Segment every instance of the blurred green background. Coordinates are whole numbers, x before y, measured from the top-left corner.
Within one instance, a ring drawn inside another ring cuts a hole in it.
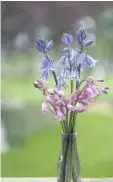
[[[56,44],[54,49],[51,54],[51,58],[58,60],[62,55],[60,39],[63,32],[70,32],[75,36],[76,29],[80,27],[84,27],[88,29],[89,37],[95,41],[94,46],[88,50],[89,54],[99,61],[96,67],[91,71],[86,71],[87,76],[90,74],[105,78],[105,84],[111,87],[109,94],[99,97],[87,113],[79,114],[77,122],[77,130],[78,134],[77,138],[78,148],[81,166],[81,173],[82,177],[113,177],[113,8],[113,2],[31,2],[8,2],[2,1],[1,6],[1,16],[2,20],[1,25],[1,36],[2,40],[1,45],[1,56],[2,60],[1,75],[1,106],[1,140],[0,147],[2,168],[1,169],[1,173],[2,177],[49,177],[57,175],[57,165],[58,157],[60,153],[61,141],[60,135],[61,129],[60,123],[54,120],[51,114],[44,115],[42,114],[40,105],[43,98],[40,92],[33,87],[33,81],[39,77],[40,73],[40,63],[42,56],[35,48],[35,42],[38,37],[43,37],[47,39],[53,39]]]

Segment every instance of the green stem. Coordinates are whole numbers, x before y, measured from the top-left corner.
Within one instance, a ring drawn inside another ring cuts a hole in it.
[[[61,121],[62,131],[65,132],[64,125],[63,121]]]

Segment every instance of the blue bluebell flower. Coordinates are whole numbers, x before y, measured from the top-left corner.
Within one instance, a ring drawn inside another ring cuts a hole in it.
[[[65,82],[63,77],[60,76],[57,80],[58,82],[57,87],[60,91],[61,88],[66,88],[67,87],[66,82]]]
[[[75,50],[71,49],[70,52],[70,61],[72,61],[74,59],[76,52]]]
[[[78,44],[83,45],[83,41],[85,40],[87,36],[87,32],[86,29],[79,29],[76,33],[76,39],[78,43]]]
[[[45,52],[46,48],[47,42],[46,40],[38,39],[36,42],[36,49],[40,51],[41,52]]]
[[[51,60],[49,64],[49,70],[51,71],[55,71],[57,69],[57,65],[56,61],[52,60]]]
[[[61,65],[66,66],[68,61],[68,59],[67,55],[63,56],[62,56],[58,63],[58,65]]]
[[[43,73],[41,78],[46,82],[48,82],[48,70],[45,70]]]
[[[46,40],[38,39],[36,42],[36,49],[40,51],[41,52],[45,52],[50,51],[53,47],[54,45],[52,40],[48,42],[48,40]]]
[[[72,60],[71,61],[72,66],[77,67],[79,63],[78,61],[81,53],[80,52],[79,50],[75,50],[74,56]]]
[[[69,46],[73,41],[73,36],[70,34],[64,33],[61,39],[62,43],[66,46]]]
[[[79,79],[79,72],[77,68],[75,67],[76,68],[72,67],[74,68],[72,69],[70,78],[71,80],[75,79]]]
[[[86,57],[87,56],[85,52],[81,52],[81,54],[80,52],[77,58],[77,62],[79,66],[80,63],[82,65]]]
[[[39,69],[43,69],[47,70],[49,66],[49,64],[50,64],[47,56],[45,56],[44,58],[43,56],[41,68]]]
[[[70,72],[69,67],[68,69],[67,67],[63,69],[61,73],[61,77],[65,78],[65,79],[69,78],[70,74]]]
[[[95,66],[96,62],[99,62],[91,57],[92,56],[87,55],[87,56],[84,61],[84,65],[85,63],[89,68],[93,68],[91,67]]]

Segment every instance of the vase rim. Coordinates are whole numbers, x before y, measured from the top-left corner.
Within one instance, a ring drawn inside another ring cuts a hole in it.
[[[68,135],[73,136],[77,136],[77,132],[71,133],[64,133],[62,130],[61,135],[70,136]]]

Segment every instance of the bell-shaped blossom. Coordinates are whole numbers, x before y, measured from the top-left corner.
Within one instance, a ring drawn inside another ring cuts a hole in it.
[[[50,89],[49,90],[48,88],[47,93],[51,95],[55,95],[56,93],[55,89],[53,88]]]
[[[64,68],[61,73],[61,77],[66,78],[64,79],[69,78],[70,74],[70,72],[69,68]]]
[[[85,40],[87,36],[87,32],[86,29],[79,29],[76,33],[76,39],[78,43],[78,44],[82,45],[84,40]]]
[[[108,87],[103,87],[102,89],[101,87],[101,92],[105,93],[103,94],[108,94],[108,92],[110,88]]]
[[[49,112],[49,110],[48,106],[46,102],[43,102],[42,105],[42,112],[44,113]]]
[[[48,73],[49,75],[48,70],[45,70],[42,75],[41,79],[46,82],[48,82]]]
[[[65,67],[67,65],[68,61],[67,55],[63,56],[62,56],[58,63],[58,66],[61,65]]]
[[[66,46],[69,46],[73,41],[73,36],[70,34],[64,33],[61,39],[62,43]]]
[[[77,68],[75,67],[74,69],[74,66],[71,72],[70,78],[71,80],[75,79],[79,79],[79,72]]]
[[[49,70],[51,71],[55,71],[57,69],[57,65],[56,61],[52,60],[51,60],[49,64]]]
[[[38,39],[36,42],[36,49],[40,51],[41,52],[45,52],[46,50],[47,41],[46,40]]]
[[[36,42],[36,49],[41,52],[45,52],[50,51],[53,47],[54,45],[53,40],[49,41],[48,40],[38,39]]]
[[[38,79],[39,80],[34,81],[34,83],[33,83],[36,88],[42,89],[43,87],[43,81]]]
[[[76,101],[79,93],[78,90],[76,90],[72,92],[71,97],[71,101]]]
[[[57,88],[60,90],[62,88],[66,88],[67,87],[66,82],[65,82],[63,77],[60,77],[56,80],[58,80]]]
[[[62,111],[60,107],[57,107],[56,113],[54,117],[56,117],[54,118],[60,121],[65,120],[66,120],[66,116],[63,111]]]
[[[83,63],[85,64],[90,68],[94,67],[95,65],[98,61],[92,58],[91,56],[87,55]]]
[[[84,52],[80,52],[82,53],[79,53],[77,61],[77,63],[82,65],[87,57],[86,53]]]
[[[43,56],[41,68],[39,69],[43,69],[47,70],[49,67],[50,63],[46,55],[44,58]]]

